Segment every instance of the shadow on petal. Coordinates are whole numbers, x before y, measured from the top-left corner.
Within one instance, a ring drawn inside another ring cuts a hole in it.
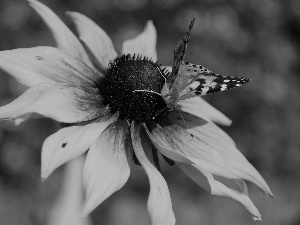
[[[178,102],[178,104],[180,108],[180,110],[190,113],[196,116],[201,117],[207,120],[209,120],[224,126],[230,126],[232,122],[230,119],[221,112],[215,108],[203,99],[204,98],[198,97],[194,97],[194,98],[183,100]]]
[[[208,123],[208,121],[202,118],[186,112],[177,110],[172,110],[168,115],[168,119],[163,121],[159,123],[163,128],[165,124],[171,124],[175,122],[176,122],[176,124],[183,128],[187,129],[191,129],[192,128],[202,126]]]

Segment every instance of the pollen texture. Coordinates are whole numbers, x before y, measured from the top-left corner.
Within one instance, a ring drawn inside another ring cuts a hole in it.
[[[99,83],[98,87],[100,93],[104,100],[104,105],[108,105],[113,113],[119,111],[121,118],[130,121],[135,120],[139,122],[147,122],[160,120],[166,114],[167,106],[160,94],[163,85],[165,81],[164,76],[166,75],[164,70],[158,64],[153,62],[147,58],[143,58],[139,56],[132,56],[129,54],[117,58],[111,62],[105,72],[105,76]]]

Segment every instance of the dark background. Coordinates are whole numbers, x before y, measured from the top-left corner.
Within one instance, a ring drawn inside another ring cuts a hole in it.
[[[158,35],[157,49],[159,62],[165,65],[171,65],[173,57],[173,50],[186,31],[192,18],[196,18],[195,24],[186,56],[186,61],[203,65],[216,73],[251,78],[251,82],[241,88],[205,97],[205,99],[233,120],[232,126],[223,128],[236,142],[239,149],[266,179],[276,197],[272,199],[266,198],[254,185],[249,184],[250,196],[262,214],[263,221],[255,224],[295,225],[300,223],[300,90],[300,66],[299,62],[300,36],[300,0],[277,1],[273,0],[141,0],[41,0],[47,5],[65,22],[73,29],[74,28],[64,15],[64,11],[78,11],[92,19],[107,32],[114,42],[116,50],[120,52],[123,41],[133,37],[142,31],[147,20],[151,19],[156,27]],[[59,129],[59,124],[48,119],[39,119],[25,122],[19,126],[14,126],[12,122],[0,122],[0,225],[21,225],[44,224],[47,213],[60,188],[64,167],[60,168],[45,182],[40,181],[40,151],[45,138]],[[228,199],[211,196],[191,181],[176,168],[163,165],[162,172],[168,183],[178,225],[208,225],[251,224],[255,223],[242,207]],[[46,27],[36,13],[28,7],[24,0],[0,0],[0,50],[47,45],[54,45],[53,39]],[[131,177],[125,187],[102,204],[92,215],[95,224],[116,225],[149,224],[146,206],[149,188],[148,179],[141,167],[134,167]],[[26,89],[0,70],[0,105],[6,104],[21,94]]]

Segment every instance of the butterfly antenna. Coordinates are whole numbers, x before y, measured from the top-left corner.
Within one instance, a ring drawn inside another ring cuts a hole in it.
[[[189,129],[189,127],[188,127],[186,122],[185,121],[183,116],[177,106],[175,106],[175,109],[179,112],[180,116],[182,119],[187,129]]]
[[[154,91],[148,90],[135,90],[131,92],[146,92],[155,94],[160,96],[162,95]]]
[[[178,108],[176,106],[176,108],[178,111],[187,129],[190,129],[185,121],[183,116]],[[194,135],[192,134],[190,134],[193,139],[194,137]]]

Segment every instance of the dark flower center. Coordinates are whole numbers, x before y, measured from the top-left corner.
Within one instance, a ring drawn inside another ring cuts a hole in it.
[[[157,64],[145,57],[143,58],[139,56],[132,56],[129,54],[117,58],[111,62],[105,72],[105,78],[102,79],[98,86],[100,93],[104,100],[102,104],[108,105],[113,113],[119,111],[121,119],[126,119],[129,121],[135,120],[141,122],[159,121],[164,117],[167,111],[167,106],[160,94],[164,82],[167,75],[166,71]]]

